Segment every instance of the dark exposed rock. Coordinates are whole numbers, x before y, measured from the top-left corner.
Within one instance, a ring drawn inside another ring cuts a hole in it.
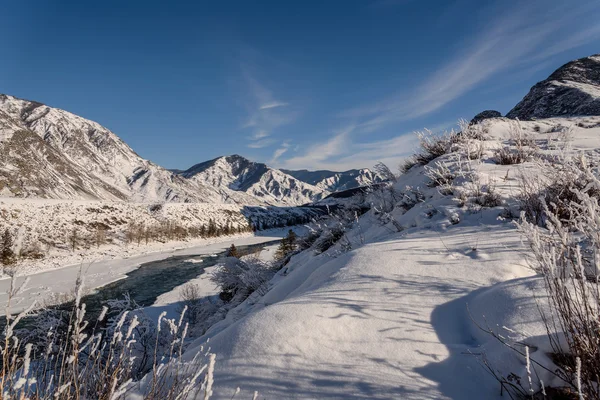
[[[524,120],[565,116],[600,115],[600,54],[569,62],[558,69],[545,80],[540,82],[533,86],[528,94],[506,116],[510,118],[518,118]]]
[[[502,117],[502,115],[500,112],[493,110],[485,110],[476,115],[470,122],[471,125],[476,124],[486,119]]]

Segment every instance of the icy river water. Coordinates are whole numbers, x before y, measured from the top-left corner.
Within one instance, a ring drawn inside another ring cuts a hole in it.
[[[86,304],[86,314],[90,317],[97,314],[108,299],[122,299],[125,294],[129,294],[130,298],[142,307],[151,306],[160,295],[171,291],[175,288],[201,275],[206,268],[213,266],[228,252],[223,251],[218,253],[210,255],[203,254],[199,255],[180,255],[141,264],[138,268],[126,273],[126,277],[97,289],[91,294],[83,297],[82,302]],[[270,241],[257,244],[247,245],[241,245],[236,248],[241,255],[253,253],[279,241]]]

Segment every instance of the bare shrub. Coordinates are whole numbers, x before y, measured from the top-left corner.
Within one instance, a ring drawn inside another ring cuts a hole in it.
[[[410,170],[416,165],[419,165],[419,163],[415,157],[414,156],[410,156],[403,160],[399,166],[399,169],[401,173],[406,173]]]
[[[452,171],[447,163],[443,161],[436,161],[433,167],[425,166],[425,175],[431,180],[430,187],[440,187],[440,192],[443,194],[452,194],[452,186],[453,182],[457,175]]]
[[[422,191],[418,187],[406,186],[404,190],[401,193],[401,198],[398,203],[398,207],[402,208],[405,212],[411,209],[418,204],[425,201],[425,197]]]
[[[554,163],[540,162],[538,166],[542,172],[540,176],[530,177],[522,174],[520,181],[520,189],[517,198],[526,219],[539,225],[544,225],[547,218],[546,208],[559,218],[563,224],[568,225],[572,219],[573,205],[580,204],[580,199],[577,193],[585,189],[588,196],[596,199],[600,199],[600,187],[594,186],[595,175],[592,167],[585,156],[581,154],[579,158],[566,160]]]
[[[425,165],[437,158],[450,152],[451,152],[453,144],[458,142],[459,139],[455,131],[447,132],[441,135],[436,135],[430,130],[427,129],[417,133],[419,143],[420,151],[414,155],[414,160],[421,165]]]
[[[519,164],[531,160],[538,152],[537,146],[534,139],[523,130],[519,122],[520,121],[511,121],[509,127],[509,140],[507,144],[498,149],[494,153],[495,159],[498,164],[505,165]]]
[[[385,184],[377,187],[371,190],[369,194],[370,194],[371,206],[375,211],[375,213],[390,212],[394,209],[397,202],[401,199],[401,195],[397,192],[392,184]]]
[[[178,311],[179,315],[184,314],[186,319],[190,326],[195,326],[200,321],[199,317],[202,311],[202,299],[203,297],[199,285],[189,282],[188,281],[180,290],[179,294],[182,304]],[[185,314],[183,310],[187,310]]]
[[[334,245],[344,237],[346,229],[343,225],[338,223],[330,227],[326,228],[315,242],[314,247],[318,254],[322,253],[326,251]]]
[[[592,186],[600,187],[600,181],[594,176],[589,177],[594,183],[582,189],[573,189],[574,195],[578,198],[578,202],[571,202],[569,208],[569,225],[563,224],[564,215],[553,209],[542,199],[545,214],[547,230],[527,221],[524,215],[518,226],[520,230],[527,238],[534,257],[534,268],[543,275],[546,289],[550,302],[551,314],[541,313],[546,327],[548,338],[554,354],[553,358],[558,367],[556,374],[580,395],[580,398],[600,398],[600,335],[600,273],[597,265],[600,254],[600,207],[596,196],[589,193]]]
[[[7,227],[3,233],[1,238],[0,249],[0,262],[5,266],[9,266],[15,263],[16,260],[13,248],[14,244],[13,234],[11,232]]]
[[[296,242],[299,250],[305,250],[311,248],[316,241],[322,234],[322,230],[318,228],[316,229],[313,227],[309,227],[309,232],[306,234],[298,238]]]
[[[83,398],[106,399],[122,399],[131,394],[140,399],[190,399],[204,392],[205,398],[211,397],[208,383],[212,381],[214,355],[208,355],[208,366],[203,360],[204,352],[190,362],[184,362],[181,357],[187,331],[187,325],[182,325],[182,318],[178,321],[166,319],[162,313],[156,324],[151,324],[140,312],[110,305],[92,319],[86,319],[86,305],[82,302],[83,280],[79,276],[72,305],[58,320],[55,313],[42,312],[34,326],[43,337],[43,341],[34,341],[18,336],[24,330],[17,330],[17,325],[31,310],[34,306],[16,316],[6,315],[6,326],[1,336],[0,359],[0,385],[3,399],[13,399],[66,400]],[[6,310],[10,309],[11,301],[19,294],[23,287],[16,287],[13,280],[9,292]],[[29,339],[37,337],[32,334]]]
[[[222,300],[241,302],[253,293],[258,290],[266,292],[266,284],[273,276],[276,271],[270,265],[259,259],[247,259],[243,260],[233,257],[226,257],[223,262],[210,277],[211,281],[220,287],[221,291],[220,296]]]

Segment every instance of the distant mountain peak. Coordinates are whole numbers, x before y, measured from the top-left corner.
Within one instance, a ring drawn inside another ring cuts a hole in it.
[[[556,70],[546,79],[534,85],[526,96],[506,115],[510,118],[517,118],[525,120],[565,116],[600,115],[600,53],[569,62]]]

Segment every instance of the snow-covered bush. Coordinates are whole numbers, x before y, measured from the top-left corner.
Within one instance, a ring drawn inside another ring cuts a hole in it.
[[[545,225],[547,218],[546,208],[559,218],[563,224],[569,225],[572,220],[573,206],[582,203],[577,193],[585,190],[587,195],[595,199],[600,199],[600,188],[594,184],[597,172],[585,156],[581,154],[580,158],[568,159],[558,162],[538,161],[538,167],[543,173],[534,177],[525,175],[521,176],[520,188],[517,198],[526,219],[539,225]]]
[[[425,174],[431,181],[429,185],[431,187],[438,187],[441,194],[447,195],[452,194],[452,186],[453,182],[456,177],[456,173],[450,169],[450,167],[447,162],[441,161],[436,161],[433,167],[427,166],[425,168]]]
[[[338,223],[326,228],[315,242],[314,245],[315,251],[319,254],[325,252],[343,238],[347,229],[342,223]]]
[[[584,180],[583,184],[575,185],[575,179],[568,179],[568,200],[561,195],[553,198],[561,203],[549,203],[550,191],[537,197],[535,206],[544,221],[544,227],[540,227],[537,221],[523,211],[517,226],[526,239],[531,250],[531,266],[543,279],[547,297],[538,300],[538,308],[546,330],[546,336],[535,338],[533,356],[529,348],[533,343],[515,343],[499,333],[489,332],[525,359],[527,377],[512,373],[506,376],[497,373],[495,368],[484,362],[487,368],[500,382],[513,398],[538,398],[595,399],[600,398],[600,293],[600,206],[598,200],[600,181],[596,172],[581,160],[563,165],[569,176]],[[552,167],[560,169],[558,162]]]
[[[183,399],[194,398],[204,392],[205,399],[210,396],[214,361],[214,355],[203,353],[190,362],[185,362],[181,359],[188,327],[181,318],[177,321],[164,318],[163,312],[156,323],[152,323],[137,311],[129,310],[130,302],[125,301],[111,302],[97,315],[86,317],[86,305],[82,302],[83,282],[78,277],[75,299],[69,312],[65,330],[62,318],[58,321],[51,318],[36,321],[35,326],[43,326],[46,338],[43,342],[43,347],[18,335],[17,326],[34,306],[16,316],[6,314],[6,325],[1,337],[0,356],[0,387],[2,391],[2,399],[75,399],[79,398],[100,399],[123,399],[130,395],[140,399]],[[13,280],[9,292],[6,310],[10,310],[10,303],[25,286],[16,287]]]
[[[538,152],[537,146],[534,139],[522,129],[519,121],[511,121],[509,125],[509,139],[507,144],[494,151],[494,156],[495,160],[498,164],[505,165],[519,164],[530,160],[536,156]]]
[[[183,314],[190,326],[195,326],[201,319],[200,317],[202,313],[202,302],[203,296],[199,285],[188,281],[180,290],[181,307],[178,309],[179,315]]]
[[[542,199],[547,229],[541,228],[535,224],[527,221],[524,215],[518,226],[528,240],[534,259],[534,268],[543,275],[550,303],[551,313],[541,313],[546,326],[548,338],[553,351],[553,360],[557,364],[556,375],[579,394],[580,398],[595,399],[600,398],[600,326],[600,273],[598,264],[600,259],[600,208],[597,197],[590,195],[591,188],[600,188],[600,180],[593,176],[591,183],[583,189],[574,189],[573,193],[579,200],[570,204],[568,225],[563,223],[564,216],[556,210],[552,211]]]
[[[417,132],[417,135],[419,142],[420,151],[413,156],[417,164],[425,165],[435,159],[452,151],[452,145],[458,142],[460,139],[455,131],[447,132],[441,135],[437,135],[426,128],[424,131]]]
[[[233,257],[227,257],[223,261],[211,275],[211,281],[220,287],[221,291],[220,296],[222,300],[227,301],[244,299],[257,290],[266,290],[266,284],[273,276],[276,271],[271,265],[257,258],[247,258],[243,260]]]

